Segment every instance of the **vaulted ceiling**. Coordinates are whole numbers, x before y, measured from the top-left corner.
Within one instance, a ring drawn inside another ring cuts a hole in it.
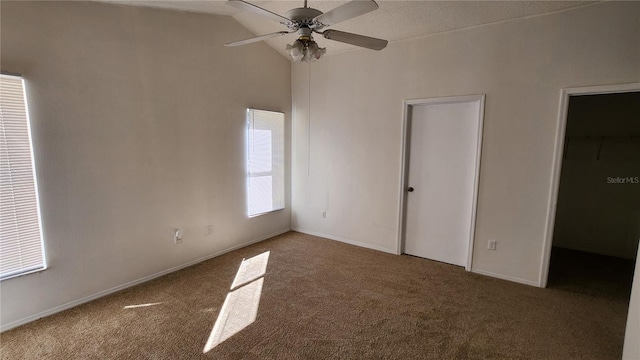
[[[545,14],[590,4],[595,1],[421,1],[377,0],[380,9],[335,25],[329,28],[386,39],[392,42],[515,19]],[[107,2],[114,2],[131,5],[174,9],[178,10],[200,12],[231,16],[257,35],[267,34],[288,29],[282,25],[269,19],[228,6],[224,0],[185,1],[101,0]],[[303,1],[247,1],[275,13],[283,15],[290,9],[303,6]],[[315,37],[320,47],[326,47],[328,54],[351,50],[358,47],[325,39],[320,36]],[[286,44],[294,41],[295,34],[266,40],[268,44],[283,54]],[[348,1],[317,1],[309,0],[308,6],[326,12]],[[243,39],[240,37],[228,38],[229,42]]]

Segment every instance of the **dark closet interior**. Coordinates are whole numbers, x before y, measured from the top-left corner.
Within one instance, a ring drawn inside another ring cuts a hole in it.
[[[564,149],[550,265],[548,286],[587,294],[600,293],[628,302],[630,294],[634,268],[640,236],[640,92],[571,96],[569,102]]]

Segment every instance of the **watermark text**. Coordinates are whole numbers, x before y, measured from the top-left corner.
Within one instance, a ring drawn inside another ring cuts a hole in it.
[[[607,177],[606,182],[607,180],[607,184],[639,184],[640,182],[640,177],[635,176],[637,177]]]

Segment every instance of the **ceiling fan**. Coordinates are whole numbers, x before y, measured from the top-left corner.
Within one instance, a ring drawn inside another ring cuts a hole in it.
[[[227,46],[238,46],[256,42],[297,32],[299,37],[293,44],[287,45],[286,50],[295,62],[309,62],[317,60],[326,52],[326,48],[320,48],[313,38],[312,33],[321,34],[324,38],[374,50],[381,50],[387,46],[388,41],[381,39],[331,29],[320,31],[327,27],[354,18],[377,9],[379,4],[372,0],[353,0],[331,10],[325,13],[307,6],[307,0],[304,0],[304,7],[291,9],[283,16],[277,14],[242,0],[228,0],[227,4],[242,10],[248,11],[276,21],[286,26],[290,30],[277,32],[256,37],[224,44]]]

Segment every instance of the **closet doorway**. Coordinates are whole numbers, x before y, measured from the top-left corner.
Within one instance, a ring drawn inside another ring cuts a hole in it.
[[[547,236],[545,244],[545,255],[541,278],[542,286],[589,294],[604,294],[628,301],[640,235],[640,130],[640,84],[570,89],[563,90],[556,154],[556,167]]]

